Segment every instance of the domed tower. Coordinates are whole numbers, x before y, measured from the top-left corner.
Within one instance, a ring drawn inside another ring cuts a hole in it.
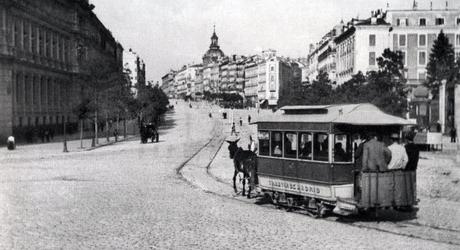
[[[220,50],[220,46],[218,44],[218,37],[216,34],[215,29],[215,25],[214,28],[213,34],[211,38],[211,44],[208,51],[204,54],[203,59],[203,63],[204,65],[209,64],[214,62],[214,63],[218,61],[225,56],[223,52]]]

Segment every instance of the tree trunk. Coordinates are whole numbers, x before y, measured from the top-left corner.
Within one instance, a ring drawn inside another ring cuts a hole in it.
[[[81,119],[80,122],[80,148],[83,148],[83,119]]]
[[[125,140],[127,136],[127,130],[126,121],[126,117],[124,117],[123,123],[124,129],[123,133],[124,137]]]
[[[110,132],[108,120],[108,112],[106,111],[105,121],[106,125],[105,127],[106,129],[106,141],[108,142],[110,141],[109,136],[110,136],[109,133]]]
[[[95,144],[99,144],[98,139],[98,112],[96,108],[95,115]]]
[[[457,130],[457,137],[456,144],[457,148],[456,153],[456,159],[459,164],[460,162],[460,143],[458,139],[459,138],[458,133],[459,135],[458,129],[460,129],[460,84],[458,84],[455,86],[454,107],[454,121],[455,127]]]

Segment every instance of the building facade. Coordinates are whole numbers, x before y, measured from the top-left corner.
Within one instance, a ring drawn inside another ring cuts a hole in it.
[[[60,124],[64,122],[76,122],[76,117],[71,111],[78,102],[79,93],[78,82],[79,76],[88,72],[89,61],[102,59],[114,66],[116,71],[122,72],[122,53],[123,49],[92,11],[94,7],[86,1],[64,0],[52,0],[34,1],[30,0],[16,1],[1,0],[0,5],[0,104],[2,108],[0,112],[0,141],[3,142],[6,136],[13,135],[20,137],[26,131],[35,131],[45,127],[61,128]]]
[[[175,90],[174,79],[176,72],[172,70],[166,74],[162,77],[162,81],[161,88],[166,95],[170,98],[175,98]]]

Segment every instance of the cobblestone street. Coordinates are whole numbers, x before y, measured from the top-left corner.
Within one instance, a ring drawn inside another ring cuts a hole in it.
[[[0,157],[0,249],[237,249],[374,249],[455,249],[459,246],[388,233],[377,230],[352,226],[328,220],[317,220],[304,215],[264,206],[258,206],[239,197],[235,198],[229,185],[220,182],[208,172],[208,166],[216,155],[216,162],[229,160],[225,153],[226,145],[219,151],[228,129],[228,124],[223,124],[215,108],[213,118],[208,117],[209,108],[189,108],[179,102],[174,113],[167,114],[168,128],[161,131],[160,143],[139,144],[139,140],[130,140],[89,151],[63,153],[59,143],[40,146],[23,146],[16,151],[10,152],[3,148]]]

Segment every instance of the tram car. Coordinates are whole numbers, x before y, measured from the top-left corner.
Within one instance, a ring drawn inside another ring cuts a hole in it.
[[[415,171],[394,170],[382,172],[363,172],[355,161],[355,152],[358,146],[362,142],[364,131],[372,131],[380,136],[385,137],[393,133],[401,133],[403,126],[412,124],[409,120],[386,114],[372,104],[350,104],[351,105],[295,106],[287,106],[268,116],[262,117],[257,121],[259,148],[257,163],[257,189],[274,203],[292,208],[300,208],[316,216],[322,216],[331,211],[337,214],[344,215],[356,214],[367,210],[376,211],[380,209],[397,208],[411,208],[417,203]]]

